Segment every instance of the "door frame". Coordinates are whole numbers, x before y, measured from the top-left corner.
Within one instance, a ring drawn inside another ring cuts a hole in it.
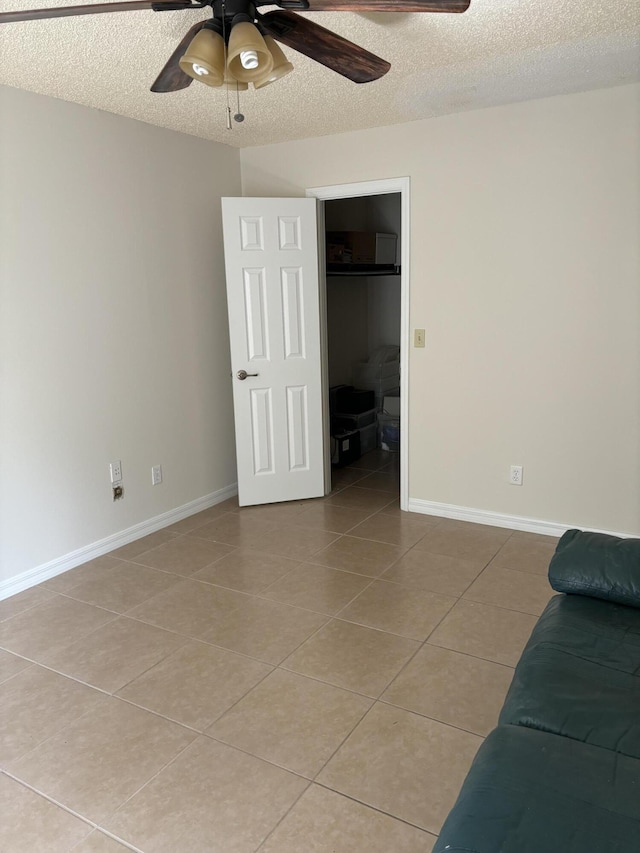
[[[306,196],[316,198],[319,203],[317,212],[319,251],[319,290],[321,335],[323,401],[323,423],[325,439],[325,490],[330,491],[331,472],[329,429],[328,380],[328,344],[326,286],[326,266],[324,202],[330,200],[397,193],[401,194],[401,250],[400,254],[401,320],[400,359],[401,364],[400,385],[400,407],[401,429],[400,456],[400,510],[408,510],[409,492],[408,474],[409,470],[409,403],[408,399],[409,383],[410,315],[409,287],[410,281],[410,177],[398,177],[386,179],[311,188],[305,189]]]

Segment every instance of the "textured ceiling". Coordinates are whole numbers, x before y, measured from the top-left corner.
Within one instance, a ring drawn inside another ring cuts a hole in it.
[[[0,25],[0,83],[68,100],[234,146],[243,147],[392,124],[493,105],[640,81],[640,0],[471,0],[471,8],[462,15],[431,14],[313,13],[310,18],[392,62],[391,72],[376,82],[358,86],[288,48],[284,50],[295,65],[294,73],[264,89],[239,94],[246,121],[228,132],[225,120],[226,92],[194,82],[188,89],[168,94],[152,94],[148,88],[190,25],[209,16],[207,10],[162,12],[138,11]],[[0,11],[76,4],[84,0],[0,0]]]

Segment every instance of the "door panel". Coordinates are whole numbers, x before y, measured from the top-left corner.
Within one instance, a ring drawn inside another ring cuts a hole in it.
[[[246,359],[248,363],[268,358],[267,299],[265,269],[243,269],[244,287],[244,304],[247,348]]]
[[[306,386],[291,387],[287,387],[287,419],[289,450],[289,470],[308,470],[308,455],[307,451],[308,439],[308,419],[307,390]]]
[[[301,270],[297,268],[284,268],[282,272],[282,304],[284,339],[284,352],[285,358],[304,358],[304,329],[303,322],[304,314],[301,274]]]
[[[312,199],[228,198],[222,200],[238,471],[239,503],[245,505],[318,497],[324,495],[324,456],[316,214],[316,202]],[[247,371],[245,379],[238,378],[238,371]]]

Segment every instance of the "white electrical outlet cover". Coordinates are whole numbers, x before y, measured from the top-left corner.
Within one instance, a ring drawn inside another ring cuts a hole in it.
[[[521,486],[523,482],[523,466],[512,465],[510,468],[510,483],[513,485],[517,485]]]

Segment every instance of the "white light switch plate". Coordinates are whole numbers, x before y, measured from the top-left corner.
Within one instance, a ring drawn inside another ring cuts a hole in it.
[[[116,460],[110,463],[110,476],[112,484],[120,483],[122,480],[122,468],[120,460]]]

